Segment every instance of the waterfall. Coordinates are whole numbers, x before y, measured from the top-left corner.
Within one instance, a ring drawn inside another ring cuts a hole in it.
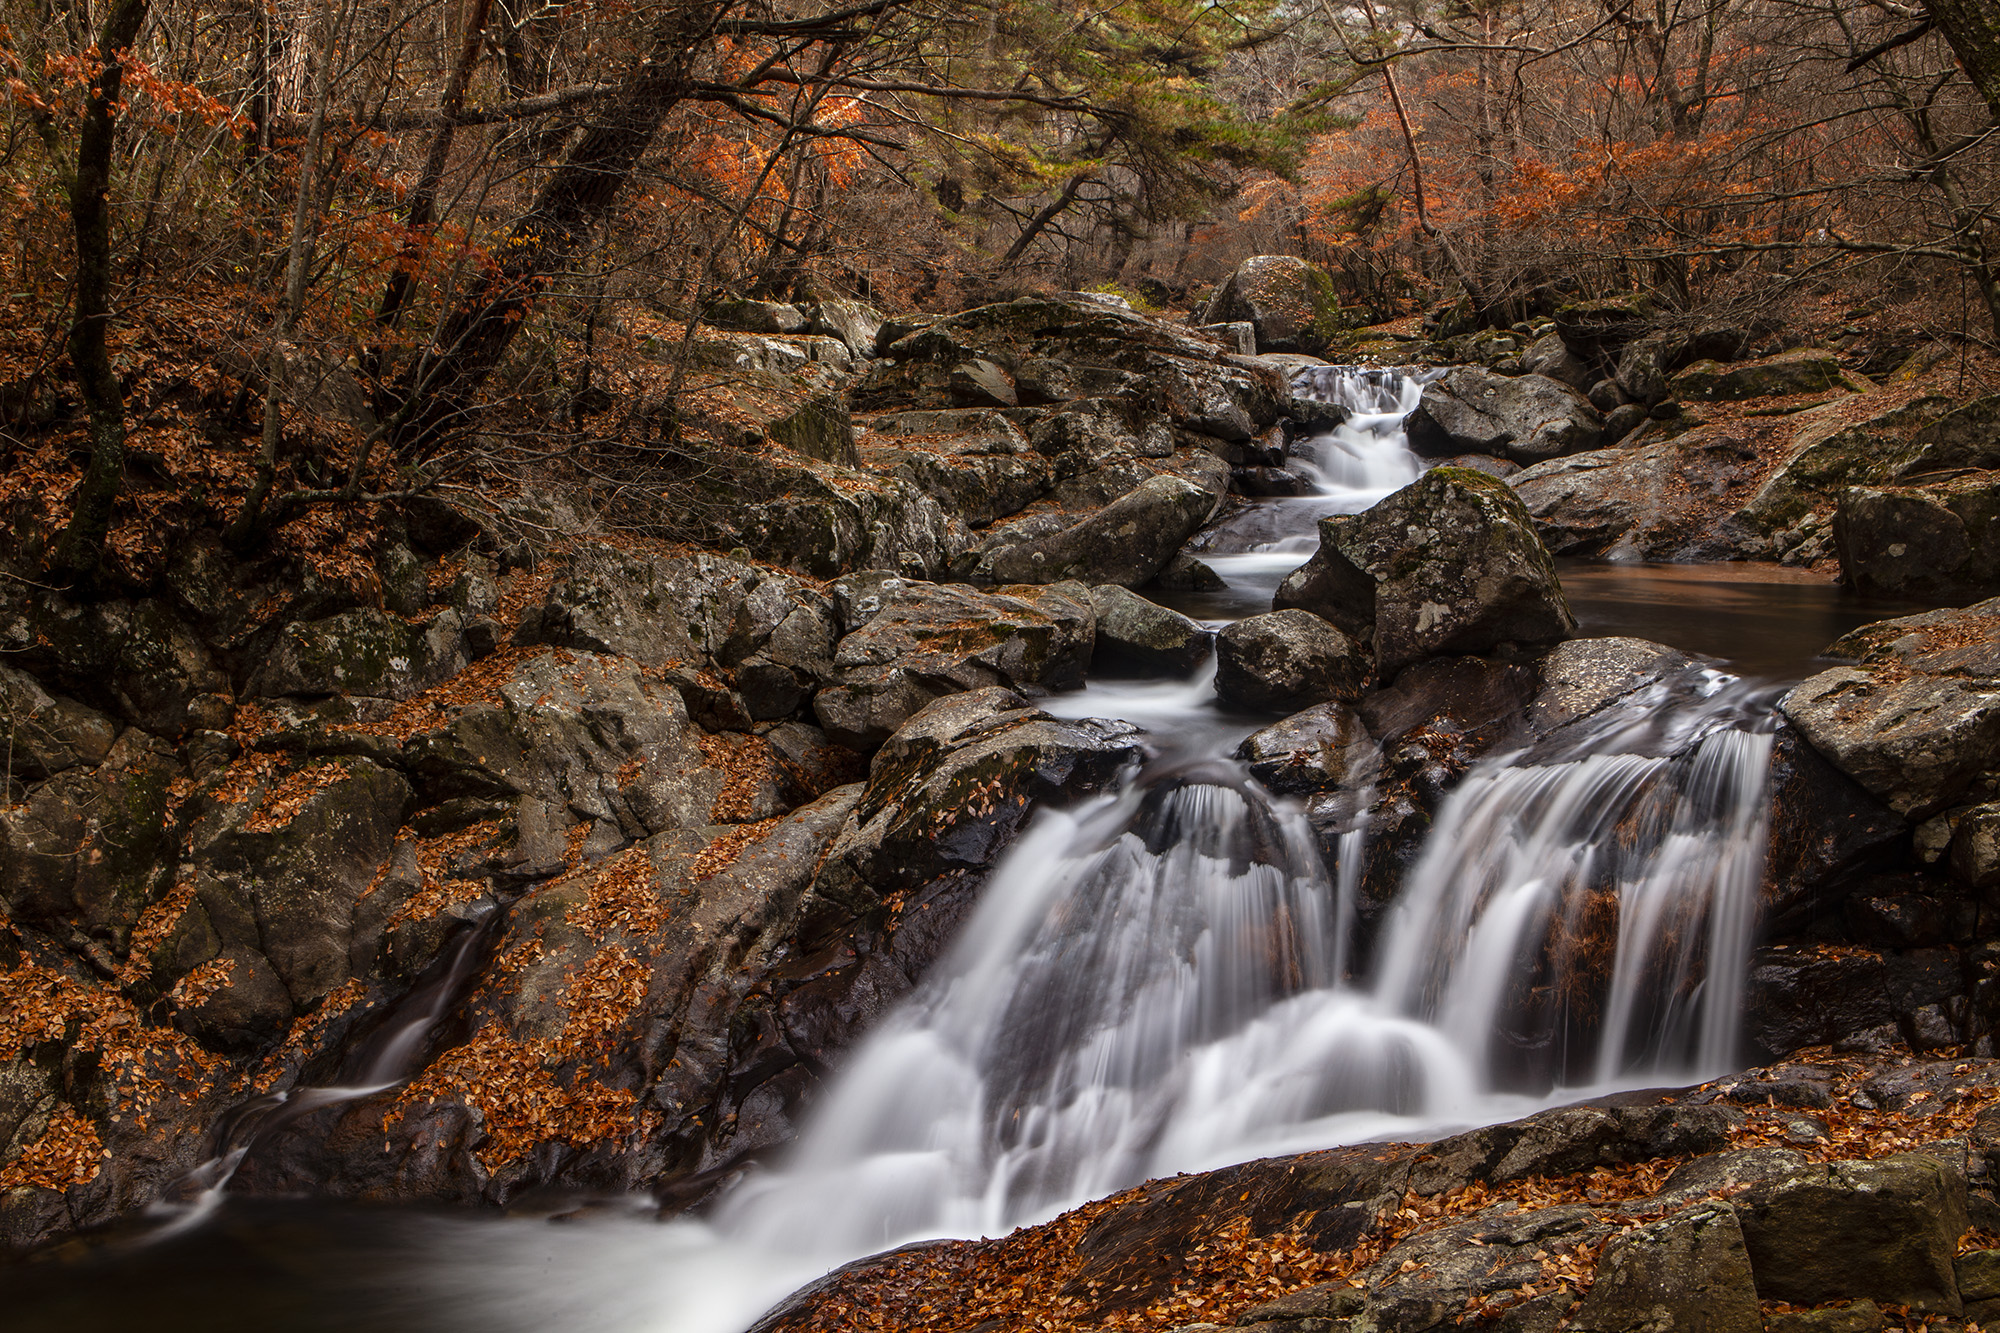
[[[1529,747],[1481,760],[1443,801],[1432,832],[1369,950],[1355,938],[1355,901],[1367,848],[1365,816],[1338,837],[1331,870],[1301,809],[1263,792],[1236,763],[1215,758],[1216,714],[1201,675],[1188,684],[1105,685],[1044,704],[1072,717],[1121,710],[1164,732],[1201,737],[1211,752],[1137,778],[1122,792],[1070,811],[1045,811],[996,869],[959,943],[926,983],[849,1057],[785,1160],[744,1180],[713,1212],[718,1233],[757,1251],[846,1257],[918,1237],[1002,1232],[1150,1177],[1288,1151],[1502,1119],[1598,1089],[1689,1079],[1729,1068],[1765,843],[1765,776],[1772,739],[1770,692],[1693,665]],[[1422,380],[1399,372],[1320,368],[1298,387],[1351,408],[1347,421],[1305,447],[1320,494],[1259,504],[1211,561],[1232,581],[1281,577],[1311,550],[1318,517],[1361,508],[1419,474],[1400,432]],[[1364,810],[1371,771],[1348,775]]]

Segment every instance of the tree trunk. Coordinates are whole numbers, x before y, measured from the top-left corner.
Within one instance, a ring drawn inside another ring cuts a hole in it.
[[[115,0],[96,42],[101,61],[83,108],[77,151],[77,170],[69,188],[76,254],[75,316],[67,339],[70,359],[88,419],[90,451],[86,473],[72,496],[72,514],[49,560],[50,576],[62,582],[84,581],[96,571],[121,484],[124,463],[125,423],[121,388],[109,357],[107,337],[111,315],[111,218],[110,191],[122,73],[121,59],[135,40],[147,14],[148,0]]]
[[[384,414],[398,417],[392,448],[406,457],[422,457],[434,451],[450,431],[469,422],[477,391],[499,363],[532,306],[552,277],[579,254],[598,223],[605,217],[666,116],[689,93],[692,65],[723,10],[720,4],[681,3],[660,24],[653,47],[624,90],[585,130],[498,250],[498,271],[480,281],[442,322],[431,347],[397,383],[396,399]]]
[[[1984,98],[1994,119],[2000,121],[2000,0],[1926,0],[1924,8],[1945,36],[1972,84]]]

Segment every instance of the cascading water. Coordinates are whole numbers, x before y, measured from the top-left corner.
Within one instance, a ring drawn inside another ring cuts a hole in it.
[[[959,945],[918,993],[854,1052],[782,1166],[747,1177],[712,1213],[719,1239],[816,1268],[917,1237],[997,1233],[1155,1175],[1371,1137],[1418,1137],[1614,1087],[1710,1074],[1728,1067],[1764,847],[1770,696],[1718,672],[1692,666],[1521,751],[1480,762],[1451,793],[1371,952],[1357,970],[1351,923],[1366,828],[1342,836],[1332,876],[1301,811],[1269,797],[1228,760],[1185,758],[1077,811],[1045,813],[997,868]],[[1274,583],[1309,554],[1317,517],[1362,508],[1418,474],[1399,427],[1421,384],[1391,372],[1334,373],[1314,387],[1357,410],[1315,453],[1322,494],[1266,504],[1227,537],[1237,552],[1204,556],[1231,579]],[[1215,747],[1220,720],[1200,678],[1183,686],[1098,686],[1048,705],[1073,716],[1113,710]]]
[[[1696,666],[1468,771],[1440,808],[1432,835],[1369,939],[1360,939],[1367,815],[1332,833],[1332,871],[1302,811],[1267,794],[1225,755],[1249,726],[1217,709],[1209,682],[1100,683],[1043,705],[1064,715],[1120,715],[1148,726],[1174,751],[1115,795],[1039,816],[995,870],[956,949],[831,1079],[799,1141],[775,1166],[747,1171],[702,1220],[622,1228],[432,1219],[409,1244],[423,1253],[422,1297],[406,1299],[426,1328],[529,1329],[586,1318],[593,1328],[734,1333],[786,1292],[841,1262],[914,1238],[999,1232],[1155,1175],[1369,1138],[1421,1138],[1614,1087],[1683,1080],[1726,1068],[1763,855],[1769,695]],[[1202,554],[1234,587],[1210,613],[1264,611],[1275,585],[1313,551],[1320,516],[1360,510],[1418,476],[1400,426],[1422,390],[1419,374],[1326,368],[1298,387],[1351,408],[1347,422],[1299,451],[1320,493],[1250,506]],[[395,1078],[438,1014],[417,1003],[388,1062],[355,1081]],[[1350,808],[1365,813],[1376,774],[1365,765],[1347,775]],[[242,1134],[224,1138],[215,1169],[225,1177]]]

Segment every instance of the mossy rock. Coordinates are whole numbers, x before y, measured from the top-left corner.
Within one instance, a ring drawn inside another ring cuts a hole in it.
[[[1669,396],[1681,401],[1719,402],[1823,392],[1843,385],[1845,375],[1833,351],[1809,347],[1751,361],[1727,364],[1712,360],[1696,361],[1671,378]]]

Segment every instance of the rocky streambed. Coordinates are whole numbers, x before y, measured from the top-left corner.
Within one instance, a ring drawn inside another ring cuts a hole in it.
[[[1947,1228],[1986,1186],[1965,1114],[1980,1109],[1996,1019],[2000,601],[1886,621],[1840,640],[1838,664],[1783,694],[1718,696],[1710,665],[1643,638],[1582,639],[1548,550],[1577,550],[1508,450],[1568,461],[1604,442],[1586,394],[1570,429],[1524,444],[1447,425],[1456,463],[1308,533],[1273,608],[1215,630],[1158,605],[1214,585],[1250,497],[1325,488],[1325,433],[1385,405],[1331,402],[1298,367],[1089,300],[1019,302],[843,342],[720,334],[770,468],[717,508],[719,553],[601,537],[545,503],[413,504],[361,566],[243,565],[197,542],[151,594],[86,605],[7,580],[0,682],[12,750],[0,872],[0,1235],[19,1250],[159,1204],[191,1226],[218,1200],[290,1195],[571,1211],[577,1199],[638,1196],[670,1214],[704,1201],[794,1136],[838,1061],[937,970],[1035,810],[1240,785],[1240,769],[1175,776],[1176,727],[1076,716],[1060,694],[1124,672],[1178,681],[1215,646],[1216,680],[1257,787],[1291,799],[1229,863],[1276,868],[1295,818],[1313,877],[1351,913],[1354,946],[1317,985],[1337,991],[1372,968],[1370,952],[1465,775],[1512,753],[1565,762],[1613,739],[1650,774],[1701,770],[1721,734],[1759,736],[1770,757],[1769,854],[1746,887],[1764,936],[1743,967],[1744,1051],[1756,1059],[1841,1047],[1752,1083],[1818,1112],[1887,1105],[1870,1082],[1909,1076],[1954,1118],[1880,1130],[1931,1152],[1893,1169]],[[1931,1288],[1767,1292],[1745,1189],[1870,1192],[1813,1165],[1878,1155],[1884,1143],[1820,1116],[1821,1137],[1794,1144],[1733,1090],[1718,1086],[1411,1148],[1265,1161],[1119,1198],[1000,1249],[919,1250],[788,1307],[783,1319],[924,1322],[902,1299],[956,1273],[1068,1273],[1037,1309],[1069,1326],[1184,1323],[1259,1309],[1201,1253],[1276,1265],[1264,1292],[1346,1283],[1249,1321],[1352,1320],[1423,1329],[1473,1310],[1550,1327],[1593,1298],[1592,1327],[1639,1327],[1604,1304],[1660,1253],[1723,1295],[1810,1304],[1850,1297],[1962,1315],[1980,1280],[1951,1266],[1964,1227],[1931,1241]],[[1540,1000],[1531,969],[1498,1034],[1527,1100],[1589,1081],[1610,983]],[[1620,1180],[1560,1187],[1624,1209],[1490,1225],[1488,1191],[1590,1171]],[[1762,481],[1833,515],[1858,476],[1802,436]],[[1636,1018],[1683,1036],[1645,1051],[1688,1057],[1687,1021],[1719,988],[1696,964]],[[1666,1171],[1782,1142],[1794,1153],[1699,1187]],[[1572,1126],[1580,1142],[1494,1175],[1513,1142]],[[1601,330],[1582,352],[1558,343],[1587,372],[1626,361]],[[1912,428],[1910,458],[1942,448],[1946,412]],[[1286,1194],[1309,1161],[1357,1182]],[[1492,1246],[1504,1261],[1475,1281],[1461,1251]],[[1495,378],[1548,397],[1524,357]],[[1414,424],[1466,376],[1424,385]],[[1811,391],[1865,400],[1882,390],[1831,380]],[[1606,926],[1587,911],[1570,919],[1574,945]]]

